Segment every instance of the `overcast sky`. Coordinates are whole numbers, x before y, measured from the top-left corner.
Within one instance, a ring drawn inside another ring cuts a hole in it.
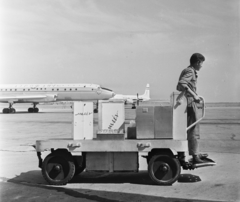
[[[199,73],[198,82],[198,94],[202,95],[208,102],[240,101],[240,4],[238,0],[93,0],[0,0],[0,52],[0,84],[61,83],[95,83],[111,89],[116,93],[127,94],[142,94],[147,83],[150,83],[151,97],[155,99],[168,100],[170,95],[175,89],[181,71],[189,65],[189,57],[196,52],[202,53],[206,58],[203,67]]]

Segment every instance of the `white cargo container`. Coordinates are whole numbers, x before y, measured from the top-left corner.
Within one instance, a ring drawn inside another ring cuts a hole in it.
[[[99,131],[110,131],[108,130],[118,131],[118,133],[124,133],[125,131],[125,110],[124,103],[123,101],[115,102],[104,101],[100,101],[99,104],[98,123],[98,127]]]
[[[91,102],[74,102],[73,107],[73,111],[72,130],[72,134],[73,140],[94,139],[93,138],[93,103]]]

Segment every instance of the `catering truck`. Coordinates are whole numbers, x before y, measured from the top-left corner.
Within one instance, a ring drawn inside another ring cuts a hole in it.
[[[62,185],[66,184],[75,176],[83,172],[89,172],[93,171],[104,172],[139,172],[139,158],[146,158],[149,176],[155,184],[164,185],[170,185],[177,181],[180,175],[181,169],[193,169],[205,166],[212,166],[216,164],[215,162],[205,156],[204,159],[205,163],[197,164],[193,164],[191,160],[187,162],[182,162],[179,158],[179,152],[188,152],[187,131],[189,129],[203,118],[205,113],[204,98],[202,109],[203,110],[202,117],[195,123],[187,128],[187,115],[186,110],[187,104],[187,100],[183,93],[173,93],[170,97],[170,103],[167,105],[150,106],[144,105],[138,106],[136,110],[136,119],[126,126],[124,102],[119,102],[99,101],[98,126],[94,125],[93,108],[93,104],[88,102],[74,102],[73,107],[72,132],[71,138],[65,139],[59,139],[37,140],[35,146],[39,162],[39,166],[42,170],[42,175],[49,184],[54,185]],[[43,161],[41,156],[42,152],[50,152]],[[97,131],[93,129],[97,127]]]

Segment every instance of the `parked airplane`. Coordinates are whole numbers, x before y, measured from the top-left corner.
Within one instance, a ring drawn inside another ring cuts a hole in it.
[[[86,101],[107,100],[112,97],[116,94],[111,90],[96,84],[17,84],[15,85],[0,85],[0,102],[5,103],[9,103],[9,108],[4,108],[2,112],[5,113],[14,113],[17,111],[11,106],[15,103],[33,103],[33,108],[28,108],[28,112],[37,112],[40,110],[35,106],[40,103],[50,102],[65,101]]]
[[[136,104],[139,105],[139,102],[147,101],[150,100],[150,85],[148,84],[147,83],[144,94],[140,95],[136,94],[138,95],[127,95],[117,94],[113,97],[108,100],[111,101],[117,101],[122,100],[120,101],[124,100],[125,104],[132,104],[132,109],[135,109],[136,108]]]

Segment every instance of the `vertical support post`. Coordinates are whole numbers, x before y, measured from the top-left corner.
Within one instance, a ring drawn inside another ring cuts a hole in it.
[[[112,152],[108,152],[108,156],[109,168],[109,172],[113,172],[114,170],[114,153]]]
[[[178,140],[186,140],[187,138],[186,127],[187,129],[187,100],[185,96],[181,93],[175,92],[173,92],[170,99],[171,100],[171,104],[173,108],[173,139]]]

